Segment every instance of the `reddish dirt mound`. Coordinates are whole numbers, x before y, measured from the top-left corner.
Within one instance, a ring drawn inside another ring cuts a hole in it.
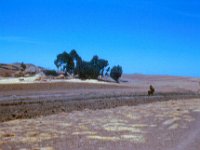
[[[36,92],[47,91],[51,92],[53,91],[57,91],[61,90],[61,91],[65,90],[69,90],[86,89],[84,90],[91,89],[117,89],[129,88],[128,86],[116,84],[117,85],[104,84],[100,84],[82,83],[73,83],[60,82],[50,83],[46,82],[48,83],[40,83],[22,84],[0,84],[0,93],[2,94],[9,93],[13,93],[9,95],[15,94],[15,92],[20,91],[25,94],[26,94],[27,91],[31,91],[32,93]]]

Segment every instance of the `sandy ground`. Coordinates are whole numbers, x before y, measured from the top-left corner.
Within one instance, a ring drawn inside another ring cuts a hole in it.
[[[31,77],[0,77],[0,85],[9,84],[23,84],[40,83],[59,83],[59,82],[63,83],[67,82],[65,83],[85,83],[102,84],[112,84],[112,83],[101,81],[96,80],[92,79],[83,80],[77,79],[45,79],[45,81],[36,81],[41,78],[41,75],[39,74],[36,75]]]
[[[121,150],[125,149],[152,150],[200,150],[199,140],[200,108],[199,79],[178,77],[160,76],[127,75],[123,77],[121,84],[97,84],[96,81],[89,81],[79,82],[75,81],[69,82],[54,82],[23,84],[0,84],[0,150],[15,149],[62,149],[75,149],[91,150],[96,149],[117,149]],[[152,97],[147,97],[147,93],[150,83],[156,88],[156,95]]]

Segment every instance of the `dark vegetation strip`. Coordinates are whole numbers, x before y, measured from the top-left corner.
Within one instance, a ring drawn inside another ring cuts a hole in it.
[[[127,93],[129,94],[124,94],[120,93],[118,96],[115,92],[114,94],[99,95],[95,95],[89,96],[87,94],[83,96],[76,95],[71,97],[72,96],[67,96],[63,95],[59,96],[47,95],[40,97],[41,96],[31,97],[26,97],[20,96],[19,98],[17,97],[11,99],[7,98],[6,100],[0,101],[0,106],[7,106],[26,105],[33,104],[48,103],[52,103],[61,102],[65,103],[73,101],[84,101],[93,100],[93,101],[97,99],[106,100],[113,99],[115,98],[116,100],[121,99],[133,99],[133,100],[138,98],[142,100],[143,99],[151,99],[151,98],[155,99],[160,98],[158,99],[166,98],[166,97],[174,99],[175,98],[184,98],[182,99],[189,97],[200,97],[200,94],[192,93],[160,93],[156,94],[153,96],[148,96],[144,94],[133,94]],[[95,94],[94,92],[93,94]]]
[[[17,119],[34,118],[36,117],[49,115],[57,113],[64,112],[81,111],[85,109],[89,109],[93,110],[100,109],[105,109],[114,108],[120,106],[132,106],[141,104],[145,104],[154,102],[163,101],[174,100],[189,99],[196,98],[200,98],[200,94],[181,94],[175,93],[171,95],[163,94],[161,94],[149,97],[149,96],[140,95],[134,96],[121,96],[111,97],[113,96],[107,97],[99,97],[82,100],[78,99],[68,99],[66,100],[65,98],[61,99],[56,99],[49,101],[44,100],[46,101],[41,100],[36,102],[32,101],[33,102],[26,102],[8,103],[4,103],[0,104],[0,122],[2,122]]]

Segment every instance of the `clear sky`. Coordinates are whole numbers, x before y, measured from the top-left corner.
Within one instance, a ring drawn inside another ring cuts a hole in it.
[[[32,63],[49,68],[55,68],[53,62],[57,54],[66,50],[76,49],[83,59],[88,60],[95,54],[101,57],[109,60],[111,66],[119,64],[122,65],[125,73],[163,74],[171,75],[194,76],[200,76],[200,0],[169,0],[165,1],[157,0],[0,0],[0,63],[6,63],[19,62]]]

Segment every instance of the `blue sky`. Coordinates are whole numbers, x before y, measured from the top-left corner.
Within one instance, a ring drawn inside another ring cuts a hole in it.
[[[153,0],[64,0],[0,0],[0,63],[6,63],[19,62],[32,63],[49,68],[55,68],[53,62],[57,54],[66,50],[76,49],[81,56],[86,60],[90,60],[92,56],[96,54],[103,58],[108,59],[111,66],[119,64],[122,65],[125,73],[161,74],[189,76],[200,76],[200,2],[196,0],[169,0],[167,1]]]

